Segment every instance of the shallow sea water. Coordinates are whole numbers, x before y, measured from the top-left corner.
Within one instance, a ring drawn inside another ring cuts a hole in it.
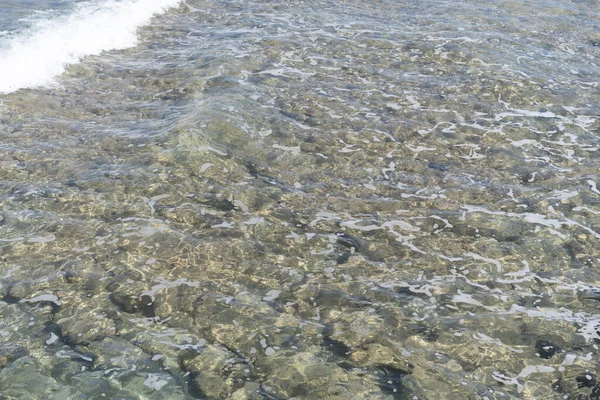
[[[69,66],[52,87],[25,88],[0,95],[0,399],[9,399],[537,399],[599,399],[600,259],[600,35],[597,3],[590,1],[546,1],[529,4],[515,1],[206,1],[188,0],[160,15],[139,30],[138,46],[95,54]]]

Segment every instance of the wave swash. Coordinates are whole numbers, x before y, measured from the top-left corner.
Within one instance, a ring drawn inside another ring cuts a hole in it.
[[[181,0],[134,0],[118,1],[111,0],[107,1],[81,3],[71,14],[55,18],[37,21],[30,30],[21,33],[11,38],[8,47],[0,53],[0,93],[8,93],[23,88],[51,85],[55,82],[55,77],[63,72],[67,65],[79,62],[83,57],[100,53],[106,50],[122,49],[135,46],[137,42],[137,28],[148,23],[152,17],[178,4]]]

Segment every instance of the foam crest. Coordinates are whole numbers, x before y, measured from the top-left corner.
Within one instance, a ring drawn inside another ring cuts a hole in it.
[[[178,4],[180,0],[110,0],[81,3],[70,14],[50,19],[36,21],[30,30],[21,33],[11,38],[8,47],[0,52],[0,93],[8,93],[23,88],[53,85],[55,77],[63,72],[68,64],[79,62],[83,57],[100,53],[105,50],[122,49],[137,45],[137,28],[148,23],[152,17]]]

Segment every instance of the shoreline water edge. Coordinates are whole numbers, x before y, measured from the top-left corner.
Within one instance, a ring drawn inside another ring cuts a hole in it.
[[[143,0],[59,2],[32,13],[35,4],[25,0],[21,3],[1,3],[0,44],[0,399],[363,399],[374,400],[453,399],[600,399],[600,302],[600,67],[600,20],[595,2],[558,0],[531,3],[514,1],[260,0]]]

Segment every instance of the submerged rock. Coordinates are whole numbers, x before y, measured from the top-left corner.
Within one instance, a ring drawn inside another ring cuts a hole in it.
[[[195,388],[202,396],[214,399],[221,399],[228,398],[231,394],[244,386],[249,373],[248,367],[244,359],[239,358],[232,354],[224,348],[213,346],[206,346],[198,355],[194,357],[183,361],[184,368],[191,373],[191,381]]]
[[[281,352],[271,357],[262,359],[257,365],[264,380],[263,387],[266,392],[278,398],[317,399],[341,399],[345,398],[386,399],[386,395],[382,394],[375,383],[355,375],[349,374],[343,369],[336,365],[324,361],[312,353],[305,352],[299,353]]]

